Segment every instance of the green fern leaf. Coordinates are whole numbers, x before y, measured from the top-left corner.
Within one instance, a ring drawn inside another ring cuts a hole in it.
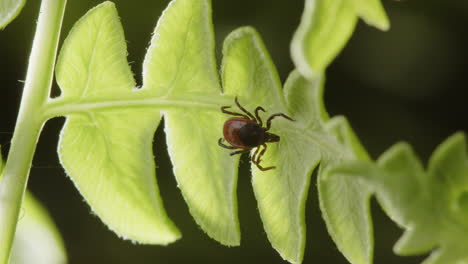
[[[232,157],[227,150],[218,146],[217,141],[222,135],[223,122],[230,117],[220,111],[220,106],[233,105],[235,96],[250,111],[261,105],[267,112],[261,114],[264,120],[273,113],[284,113],[293,117],[295,121],[278,118],[272,122],[271,132],[280,136],[280,142],[268,145],[268,150],[262,158],[262,165],[277,167],[273,170],[261,171],[254,165],[252,182],[264,228],[273,247],[289,262],[301,263],[305,245],[305,206],[312,170],[322,161],[322,169],[348,159],[368,160],[367,156],[344,117],[329,118],[322,101],[324,78],[321,74],[307,80],[295,71],[289,76],[283,92],[276,70],[262,41],[253,28],[246,27],[235,30],[225,39],[221,72],[223,90],[221,90],[214,55],[214,41],[210,0],[173,0],[159,20],[144,62],[142,88],[136,88],[126,57],[126,48],[122,29],[114,5],[107,2],[96,7],[77,22],[67,38],[58,59],[56,75],[63,94],[47,103],[46,115],[50,117],[65,115],[67,120],[60,137],[59,155],[62,164],[94,212],[113,230],[120,236],[143,243],[168,244],[181,235],[165,212],[155,179],[155,167],[151,150],[153,134],[163,115],[168,148],[178,185],[194,219],[209,236],[226,245],[238,245],[240,241],[236,194],[238,157]],[[331,232],[346,256],[357,263],[369,263],[372,247],[368,206],[361,206],[357,211],[349,205],[363,204],[368,195],[360,185],[351,181],[344,183],[329,181],[323,184],[319,181],[322,209],[328,220]],[[345,203],[333,191],[341,188],[349,188]],[[353,221],[344,225],[338,219],[350,214],[354,215]],[[357,226],[357,232],[348,233]]]
[[[369,160],[368,156],[347,122],[341,117],[337,117],[325,124],[326,118],[323,118],[323,124],[327,132],[334,136],[340,141],[341,153],[333,153],[325,152],[322,161],[318,184],[320,204],[323,216],[330,234],[340,250],[351,263],[372,263],[373,241],[371,219],[369,213],[368,197],[371,193],[366,187],[351,180],[328,180],[324,169],[347,160]],[[379,0],[340,0],[336,1],[314,0],[305,0],[305,6],[300,24],[291,43],[291,55],[298,71],[309,81],[314,81],[320,76],[345,45],[354,30],[358,17],[363,18],[365,22],[382,30],[387,30],[389,26],[388,19],[381,5]],[[315,104],[324,110],[321,100]]]
[[[211,1],[201,0],[179,0],[172,2],[162,15],[154,32],[152,41],[144,62],[143,76],[144,82],[142,90],[149,98],[158,98],[169,103],[163,108],[168,149],[178,184],[195,220],[209,236],[226,245],[240,245],[240,230],[237,215],[237,205],[236,190],[238,158],[231,158],[226,151],[218,146],[217,139],[221,136],[220,132],[226,117],[220,112],[221,102],[232,103],[222,98],[214,53],[214,36],[211,18]]]
[[[301,73],[304,76],[311,80],[317,74],[324,72],[326,68],[342,49],[354,30],[358,17],[362,17],[368,24],[375,26],[382,30],[387,30],[389,27],[389,22],[379,0],[337,0],[333,1],[321,0],[305,0],[305,6],[301,21],[291,43],[291,54],[296,67]]]
[[[282,120],[278,119],[273,122],[272,132],[281,136],[281,141],[277,144],[270,144],[264,158],[264,164],[269,165],[275,165],[277,169],[266,171],[259,171],[255,165],[252,166],[253,176],[252,183],[265,230],[272,245],[284,258],[294,263],[301,263],[305,244],[305,202],[311,173],[320,159],[320,153],[318,149],[305,147],[302,133],[307,127],[312,126],[312,122],[319,119],[318,112],[312,110],[306,114],[301,112],[301,107],[308,107],[307,103],[298,102],[305,97],[297,98],[301,92],[295,90],[303,87],[298,82],[299,77],[296,72],[290,76],[285,92],[292,94],[288,106],[283,95],[277,73],[257,33],[252,28],[241,28],[230,34],[226,39],[223,50],[224,57],[222,71],[223,86],[226,94],[238,95],[242,98],[256,98],[244,104],[247,109],[253,109],[259,105],[267,109],[264,118],[274,113],[288,113],[289,109],[297,121]],[[318,81],[314,84],[318,86],[322,83]]]
[[[340,155],[331,157],[322,163],[318,178],[319,199],[323,217],[327,225],[328,231],[334,241],[342,253],[351,263],[368,264],[372,263],[373,255],[373,245],[372,222],[368,200],[371,194],[371,189],[359,182],[352,179],[343,178],[335,179],[337,178],[329,179],[327,172],[327,168],[346,161],[352,160],[369,161],[369,157],[352,130],[348,122],[342,117],[338,116],[330,120],[326,125],[327,130],[331,133],[335,135],[343,147],[344,152]]]
[[[123,109],[117,105],[129,100],[127,94],[134,93],[135,83],[126,59],[126,47],[122,29],[114,5],[109,2],[105,2],[92,10],[77,22],[64,44],[57,63],[56,78],[63,92],[61,98],[64,105],[63,111],[71,110],[75,107],[76,111],[67,115],[67,121],[60,136],[59,153],[60,161],[92,209],[110,228],[123,237],[145,243],[153,243],[166,244],[172,242],[181,235],[167,216],[164,209],[155,180],[155,168],[152,151],[152,138],[161,117],[158,109],[140,108]]]
[[[9,263],[20,264],[36,263],[37,264],[63,264],[67,262],[67,258],[65,248],[61,237],[55,225],[45,209],[29,192],[26,192],[22,206],[22,210],[23,214],[18,223],[10,259]]]
[[[385,31],[390,28],[390,24],[387,16],[383,8],[380,0],[352,0],[355,11],[359,17],[363,19],[366,23],[379,29]]]
[[[1,29],[7,26],[11,21],[15,19],[17,15],[18,15],[25,4],[27,0],[2,0],[0,3],[0,29]]]
[[[393,250],[400,255],[408,255],[423,254],[429,251],[434,250],[429,258],[425,260],[423,264],[464,263],[468,261],[468,255],[466,251],[466,239],[468,227],[468,208],[467,204],[468,178],[468,159],[465,136],[460,133],[449,138],[436,149],[429,162],[428,170],[424,170],[423,166],[410,147],[404,143],[397,144],[381,155],[376,164],[361,162],[356,162],[338,166],[328,171],[331,177],[347,178],[359,181],[361,179],[368,183],[373,189],[378,200],[388,215],[398,224],[407,230],[396,244]]]
[[[4,168],[4,163],[1,152],[1,144],[0,147],[0,180],[2,176],[3,166]]]

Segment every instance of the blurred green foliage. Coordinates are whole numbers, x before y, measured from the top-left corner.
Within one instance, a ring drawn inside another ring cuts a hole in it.
[[[461,0],[396,1],[384,0],[383,3],[390,18],[391,28],[388,32],[381,32],[360,22],[356,31],[344,50],[328,69],[325,96],[326,106],[330,113],[346,115],[366,148],[374,158],[398,140],[405,140],[412,144],[416,152],[425,161],[436,145],[457,130],[468,130],[468,122],[465,99],[467,95],[466,83],[468,55],[468,2]],[[155,137],[155,155],[158,162],[158,183],[169,215],[181,229],[184,238],[168,247],[137,245],[121,240],[94,217],[58,163],[56,151],[58,134],[64,119],[55,119],[48,122],[42,134],[33,164],[29,187],[49,211],[63,235],[71,263],[285,263],[271,247],[262,228],[251,186],[247,159],[241,163],[238,188],[239,210],[242,238],[240,247],[227,248],[207,237],[194,222],[176,184],[166,150],[161,126]],[[218,51],[220,55],[221,40],[232,30],[243,25],[253,25],[262,36],[283,81],[293,68],[289,52],[289,43],[300,18],[304,1],[257,0],[219,1],[212,1]],[[3,114],[0,124],[0,142],[4,156],[8,153],[9,143],[20,101],[22,82],[24,78],[40,1],[28,1],[22,13],[7,28],[0,32],[0,53],[1,81],[0,110]],[[129,59],[137,81],[141,85],[142,62],[156,22],[168,1],[116,0],[128,43]],[[312,184],[307,205],[307,243],[304,263],[347,263],[329,238],[318,208],[316,188]],[[373,202],[375,240],[375,263],[419,263],[424,257],[397,257],[392,252],[392,247],[402,231],[384,215]],[[92,7],[102,2],[94,0],[82,0],[68,2],[63,29],[62,39],[76,20]],[[54,94],[58,95],[58,88],[54,86]]]

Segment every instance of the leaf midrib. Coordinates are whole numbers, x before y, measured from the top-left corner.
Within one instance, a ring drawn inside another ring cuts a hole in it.
[[[45,105],[43,111],[43,118],[47,120],[54,117],[86,112],[94,110],[109,110],[135,108],[146,108],[150,107],[154,109],[158,108],[163,109],[173,108],[180,109],[188,108],[193,109],[202,109],[206,111],[220,111],[221,105],[231,105],[234,99],[232,96],[216,95],[209,96],[195,95],[172,96],[170,97],[152,97],[147,94],[141,93],[129,93],[124,97],[114,95],[106,97],[99,97],[83,99],[60,97],[54,99],[50,99]]]
[[[138,108],[148,108],[165,110],[166,109],[198,109],[208,111],[219,112],[222,105],[231,105],[234,98],[231,96],[221,94],[208,96],[196,95],[184,95],[179,97],[175,96],[151,97],[144,93],[139,93],[140,90],[133,90],[136,92],[126,94],[126,98],[114,95],[112,97],[99,97],[80,100],[73,98],[60,97],[50,100],[46,103],[42,112],[44,120],[50,119],[54,117],[83,113],[95,110],[102,110],[107,111],[119,109]],[[299,139],[305,141],[318,147],[321,153],[332,153],[335,158],[347,159],[351,154],[349,153],[343,153],[339,143],[330,139],[326,132],[315,129],[312,131],[308,128],[302,128],[294,127],[281,127],[281,129]]]

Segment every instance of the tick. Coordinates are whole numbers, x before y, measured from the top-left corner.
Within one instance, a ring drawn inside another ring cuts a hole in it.
[[[256,147],[255,153],[251,157],[251,161],[262,171],[270,170],[275,168],[275,166],[263,167],[260,164],[262,156],[264,155],[267,149],[266,143],[275,142],[279,142],[280,138],[278,135],[268,132],[271,126],[271,121],[277,117],[282,117],[292,121],[295,121],[288,116],[282,113],[276,113],[271,115],[266,122],[266,127],[263,127],[263,123],[261,118],[259,115],[259,111],[266,111],[259,105],[254,111],[254,115],[241,106],[236,96],[235,103],[242,113],[233,112],[226,110],[232,107],[230,106],[222,106],[221,110],[223,113],[235,116],[225,121],[223,129],[223,138],[218,139],[218,144],[222,147],[228,149],[239,149],[229,154],[232,155],[230,156],[248,152]],[[226,140],[231,145],[225,145],[223,140]]]

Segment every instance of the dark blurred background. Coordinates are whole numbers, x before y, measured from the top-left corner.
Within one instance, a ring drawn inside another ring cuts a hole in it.
[[[328,69],[325,99],[326,107],[332,115],[342,114],[347,116],[370,154],[375,158],[397,141],[409,141],[425,163],[435,147],[454,132],[467,129],[468,121],[466,106],[466,79],[468,75],[468,4],[467,0],[425,1],[412,0],[402,1],[382,0],[391,21],[391,31],[381,32],[360,22],[353,36],[343,51]],[[190,216],[172,174],[161,125],[156,134],[154,150],[158,166],[157,173],[162,196],[168,213],[184,234],[181,240],[167,247],[137,245],[121,240],[94,216],[58,163],[56,151],[58,134],[65,119],[57,118],[48,122],[42,134],[34,160],[29,184],[29,188],[49,211],[63,236],[71,264],[84,263],[118,264],[135,263],[286,263],[270,246],[263,231],[250,182],[248,163],[244,158],[241,166],[238,188],[239,212],[242,234],[241,247],[226,248],[207,237]],[[278,0],[247,0],[225,1],[218,0],[213,3],[215,28],[219,54],[222,40],[231,30],[243,25],[252,25],[261,33],[283,80],[293,68],[289,53],[289,42],[299,21],[303,6],[303,0],[284,1]],[[0,33],[0,76],[1,80],[0,103],[0,143],[3,148],[3,155],[7,154],[18,108],[39,6],[39,1],[30,0],[23,11],[15,21]],[[142,61],[155,24],[168,1],[116,0],[128,43],[129,59],[137,80],[141,84]],[[304,263],[347,263],[329,237],[319,211],[315,184],[310,189],[307,205],[307,244]],[[385,216],[373,199],[372,203],[375,226],[375,263],[420,263],[424,257],[397,257],[392,252],[392,246],[401,234],[401,230]],[[75,21],[89,9],[102,1],[95,0],[69,0],[65,17],[62,40]],[[55,95],[59,91],[55,85]]]

